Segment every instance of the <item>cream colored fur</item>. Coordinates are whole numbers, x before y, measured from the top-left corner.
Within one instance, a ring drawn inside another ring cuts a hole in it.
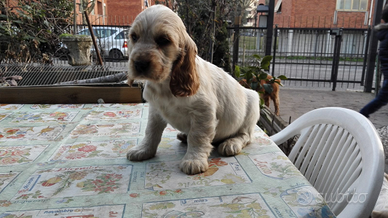
[[[178,136],[188,143],[187,151],[181,162],[180,167],[183,172],[189,174],[196,174],[208,170],[208,158],[215,142],[220,143],[218,150],[222,155],[228,156],[237,154],[250,142],[255,125],[259,118],[259,95],[254,91],[243,88],[235,79],[221,69],[195,55],[188,56],[190,52],[196,52],[196,45],[187,33],[182,21],[175,13],[165,6],[156,5],[149,8],[138,15],[133,24],[129,33],[131,41],[129,47],[129,79],[141,79],[146,80],[144,92],[144,97],[150,105],[145,137],[140,144],[132,148],[127,154],[127,158],[132,161],[146,160],[155,156],[163,131],[168,123],[183,133]],[[190,75],[190,81],[195,81],[199,85],[185,84],[184,79],[180,82],[171,81],[173,72],[180,59],[184,62],[177,72],[177,77]],[[182,96],[181,92],[171,92],[174,84],[182,85],[185,91],[186,86],[193,87],[187,96]],[[193,72],[185,72],[186,67],[192,67]],[[196,60],[183,60],[189,57]],[[195,66],[186,66],[192,62]]]

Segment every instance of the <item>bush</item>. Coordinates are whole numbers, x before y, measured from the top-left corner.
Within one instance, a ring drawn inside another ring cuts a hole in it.
[[[59,35],[65,32],[65,29],[72,23],[71,16],[73,12],[73,0],[39,0],[19,1],[17,5],[8,5],[5,0],[0,0],[0,8],[2,8],[0,16],[0,63],[21,62],[37,62],[50,63],[53,54],[59,47]]]
[[[226,19],[230,9],[228,1],[177,1],[178,7],[178,15],[180,16],[184,23],[190,36],[192,37],[196,44],[198,49],[198,55],[207,61],[211,61],[211,56],[213,55],[213,63],[228,72],[231,72],[229,45],[227,37],[228,36]],[[214,51],[211,55],[212,42],[214,39]],[[216,14],[213,20],[213,13]]]

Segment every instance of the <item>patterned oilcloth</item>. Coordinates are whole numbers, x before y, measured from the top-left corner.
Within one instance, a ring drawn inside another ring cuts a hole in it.
[[[196,175],[186,175],[179,170],[179,163],[186,151],[186,145],[181,143],[176,139],[177,131],[169,125],[165,130],[155,158],[141,162],[131,162],[126,159],[126,152],[144,137],[149,108],[149,104],[120,104],[34,105],[2,104],[0,108],[0,218],[27,217],[37,218],[56,217],[167,217],[330,217],[334,217],[321,195],[315,190],[280,150],[260,128],[256,129],[253,142],[246,147],[241,154],[233,157],[222,157],[215,151],[210,155],[208,172]]]

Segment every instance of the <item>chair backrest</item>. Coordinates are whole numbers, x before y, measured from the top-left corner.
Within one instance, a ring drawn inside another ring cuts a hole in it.
[[[384,153],[382,144],[379,136],[374,126],[367,118],[355,111],[343,108],[333,107],[327,107],[313,110],[301,116],[281,131],[270,138],[278,145],[298,134],[299,138],[289,154],[289,158],[314,187],[321,193],[331,210],[339,217],[368,217],[371,213],[378,197],[382,185],[384,172]]]

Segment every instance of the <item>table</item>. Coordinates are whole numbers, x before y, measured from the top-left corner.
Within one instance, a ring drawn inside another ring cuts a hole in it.
[[[148,114],[148,104],[86,104],[82,105],[4,104],[0,106],[0,217],[142,217],[334,217],[321,196],[308,182],[266,134],[257,127],[253,142],[244,149],[241,154],[233,157],[220,157],[215,150],[209,159],[209,171],[196,175],[186,175],[179,170],[178,163],[185,153],[187,147],[176,139],[177,131],[169,126],[165,129],[156,157],[147,161],[139,162],[131,162],[126,159],[126,153],[131,147],[139,142],[144,135]]]

